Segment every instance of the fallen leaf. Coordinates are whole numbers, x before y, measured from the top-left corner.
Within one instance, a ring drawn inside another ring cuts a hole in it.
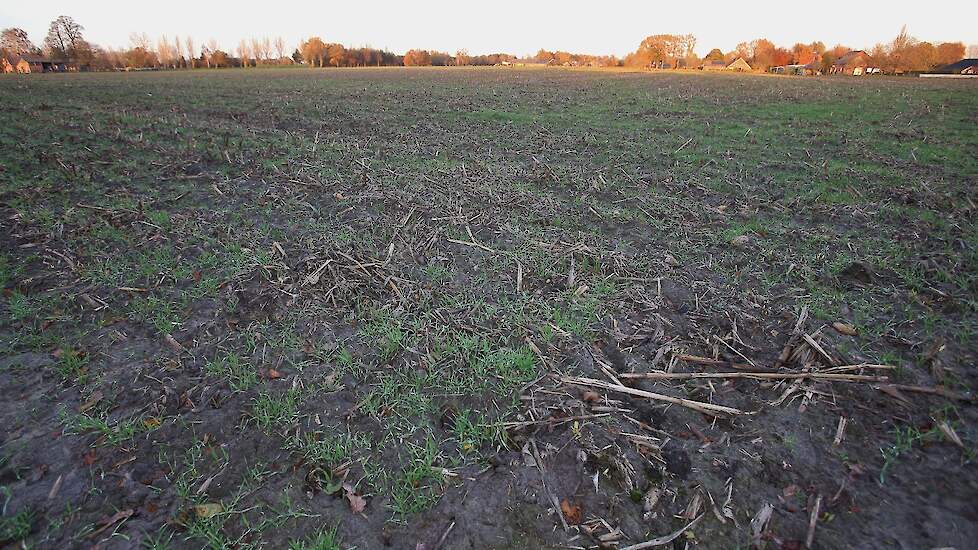
[[[278,379],[284,377],[282,373],[273,368],[269,368],[267,369],[262,369],[260,373],[263,377],[271,380]]]
[[[81,413],[83,413],[95,406],[103,397],[103,393],[99,390],[100,391],[95,391],[87,401],[80,405],[78,411]]]
[[[600,395],[596,392],[589,390],[582,392],[582,400],[586,403],[594,403],[600,401]]]
[[[109,518],[105,518],[100,522],[102,526],[90,534],[88,538],[94,538],[100,534],[111,526],[120,521],[131,517],[134,513],[134,509],[128,509],[117,512]]]
[[[219,514],[223,511],[223,506],[219,503],[207,503],[196,505],[193,508],[195,514],[198,518],[207,519]]]
[[[749,243],[750,239],[747,235],[740,235],[731,239],[730,242],[731,245],[737,247],[741,247],[745,246]]]
[[[952,426],[947,422],[945,421],[938,424],[938,427],[943,434],[953,443],[963,449],[965,446],[963,442]]]
[[[91,450],[84,454],[83,453],[82,460],[86,465],[90,466],[96,462],[97,456],[95,449],[91,449]]]
[[[365,498],[356,494],[354,488],[348,484],[343,485],[345,496],[349,503],[351,511],[355,514],[358,514],[363,512],[366,506],[367,502]]]
[[[165,342],[173,349],[179,352],[186,351],[186,348],[176,340],[173,336],[169,334],[165,334],[164,337]]]
[[[838,332],[845,335],[852,336],[856,336],[858,333],[856,328],[851,325],[837,321],[832,324],[833,328]]]
[[[580,524],[583,516],[581,506],[576,504],[572,505],[567,499],[563,499],[560,504],[561,510],[565,518],[569,524]]]

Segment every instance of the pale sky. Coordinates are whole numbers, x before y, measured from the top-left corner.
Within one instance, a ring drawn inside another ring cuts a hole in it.
[[[471,54],[503,52],[518,55],[532,54],[541,48],[582,53],[624,55],[634,50],[646,35],[665,33],[697,35],[697,51],[702,56],[715,46],[729,52],[740,42],[764,36],[782,47],[821,39],[830,48],[838,42],[859,50],[890,40],[905,23],[914,37],[934,42],[953,40],[978,45],[978,8],[973,0],[935,0],[911,3],[904,0],[851,0],[720,2],[709,0],[663,3],[651,1],[595,0],[590,1],[494,0],[471,2],[432,0],[389,1],[337,0],[268,2],[241,1],[172,0],[155,3],[113,0],[37,0],[30,2],[0,1],[0,28],[21,27],[40,45],[53,18],[68,14],[85,27],[85,39],[98,45],[117,48],[128,47],[130,32],[143,32],[154,38],[192,35],[198,46],[211,37],[230,52],[242,37],[283,36],[291,52],[301,39],[313,35],[349,46],[367,45],[402,53],[411,47],[451,52],[464,48]]]

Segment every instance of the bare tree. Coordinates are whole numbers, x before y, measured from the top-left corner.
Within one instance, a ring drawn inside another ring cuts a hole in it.
[[[188,68],[195,69],[195,61],[196,55],[193,38],[190,36],[185,37],[185,45],[188,57]]]
[[[970,58],[978,58],[978,44],[972,44],[967,47],[967,57]]]
[[[257,66],[261,59],[261,46],[260,42],[258,38],[250,38],[250,46],[251,52],[255,59],[255,65]]]
[[[165,68],[173,64],[174,58],[174,51],[172,46],[167,39],[166,35],[162,35],[158,41],[156,51],[161,64]]]
[[[130,34],[130,43],[133,48],[141,48],[147,51],[152,50],[152,41],[146,33],[134,33],[136,32]]]
[[[280,36],[275,38],[274,42],[274,46],[277,53],[277,59],[282,59],[285,55],[285,43],[282,37]]]
[[[215,52],[219,51],[219,45],[215,39],[211,38],[206,41],[202,49],[202,55],[204,56],[206,65],[209,69],[212,67],[213,56]]]
[[[173,45],[175,60],[175,64],[182,64],[184,60],[183,48],[183,44],[178,35],[174,37]]]
[[[236,52],[240,60],[243,67],[247,67],[250,63],[250,59],[251,51],[248,42],[244,39],[240,39]]]

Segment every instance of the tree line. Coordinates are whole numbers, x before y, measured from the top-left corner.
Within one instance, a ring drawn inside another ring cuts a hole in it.
[[[826,74],[836,60],[854,49],[840,44],[828,49],[823,42],[797,43],[789,48],[777,46],[768,39],[761,38],[739,44],[728,53],[714,47],[702,60],[694,53],[696,39],[692,34],[682,35],[661,34],[649,36],[641,42],[636,51],[628,55],[623,61],[624,66],[652,68],[694,68],[712,61],[731,62],[741,57],[756,70],[765,71],[772,67],[790,65],[810,65]],[[958,61],[965,56],[978,57],[978,44],[966,48],[962,42],[944,42],[936,44],[911,37],[905,26],[891,42],[877,44],[867,52],[884,72],[894,74],[906,72],[924,72]]]
[[[41,45],[37,47],[22,28],[8,28],[0,32],[0,56],[34,55],[67,61],[96,70],[160,68],[164,69],[240,67],[301,64],[312,67],[437,66],[491,65],[525,62],[562,66],[665,68],[694,68],[713,61],[731,62],[741,57],[756,70],[766,70],[771,67],[792,64],[813,66],[826,73],[836,60],[851,49],[840,44],[828,49],[823,42],[797,43],[789,48],[778,46],[764,37],[741,43],[728,53],[714,47],[703,59],[695,53],[697,38],[693,35],[658,34],[645,37],[636,50],[623,58],[540,49],[533,57],[524,59],[508,54],[471,55],[464,49],[451,54],[432,50],[412,49],[401,55],[388,51],[368,47],[350,48],[338,43],[327,42],[317,36],[303,40],[291,53],[282,38],[259,37],[241,40],[233,49],[223,50],[213,38],[198,45],[190,36],[182,38],[162,36],[154,40],[144,33],[132,33],[129,48],[117,49],[99,47],[85,39],[83,26],[67,15],[53,20]],[[978,44],[967,48],[960,42],[933,43],[916,39],[904,27],[892,41],[876,45],[868,51],[880,68],[889,73],[922,72],[955,62],[965,56],[978,57]]]

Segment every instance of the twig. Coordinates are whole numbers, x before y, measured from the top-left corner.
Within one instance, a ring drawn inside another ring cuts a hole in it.
[[[462,245],[476,247],[491,253],[496,253],[497,251],[484,245],[480,243],[463,241],[449,238],[450,239],[445,239],[449,242]]]
[[[674,154],[678,153],[691,143],[694,139],[691,137],[681,146],[675,151],[674,150]]]
[[[839,366],[836,360],[832,356],[827,353],[825,349],[808,334],[803,334],[802,337],[810,346],[818,352],[828,361],[830,366]]]
[[[878,376],[815,372],[803,373],[730,372],[712,373],[697,372],[693,373],[682,373],[651,372],[647,373],[623,373],[618,376],[624,379],[680,380],[687,379],[732,378],[767,379],[781,380],[792,379],[802,379],[806,378],[854,382],[858,381],[871,382],[885,382],[889,378],[885,376]]]
[[[569,531],[569,526],[565,519],[558,500],[557,499],[550,489],[546,481],[546,477],[542,462],[535,440],[531,438],[530,443],[532,447],[535,461],[541,476],[541,481],[548,496],[551,501],[554,510],[558,516],[565,531]]]
[[[684,399],[610,383],[594,379],[579,377],[563,377],[562,382],[578,385],[596,387],[604,389],[679,405],[711,415],[723,414],[738,415],[746,413],[737,409],[705,402]]]
[[[611,413],[604,413],[600,414],[581,415],[558,418],[549,418],[532,421],[522,421],[504,422],[498,425],[509,428],[528,426],[540,424],[550,424],[559,425],[570,421],[581,420],[589,420],[609,416]]]
[[[433,550],[437,550],[441,548],[445,541],[456,524],[456,521],[453,520],[448,527],[434,547]]]
[[[807,305],[802,308],[795,326],[776,362],[776,366],[783,366],[789,359],[791,352],[802,332],[802,327],[808,316],[808,309]]]
[[[668,544],[679,537],[688,530],[693,527],[703,518],[705,514],[701,514],[688,524],[680,529],[668,535],[637,544],[628,546],[620,549],[621,550],[640,550]]]
[[[942,396],[948,399],[972,402],[978,401],[977,396],[954,392],[943,388],[912,385],[894,384],[887,384],[876,387],[882,391],[886,391],[884,389],[898,390],[918,393],[922,393]]]
[[[848,421],[844,416],[840,416],[836,434],[833,442],[833,446],[837,446],[840,445],[844,437],[845,430],[847,425]]]
[[[732,368],[732,369],[753,372],[774,372],[774,370],[766,367],[744,364],[733,363],[733,362],[717,360],[705,357],[685,354],[677,354],[675,357],[680,360],[692,363],[712,366]]]
[[[822,499],[822,495],[819,494],[817,497],[810,515],[807,535],[806,537],[805,548],[811,548],[814,540],[815,531],[819,513]]]

